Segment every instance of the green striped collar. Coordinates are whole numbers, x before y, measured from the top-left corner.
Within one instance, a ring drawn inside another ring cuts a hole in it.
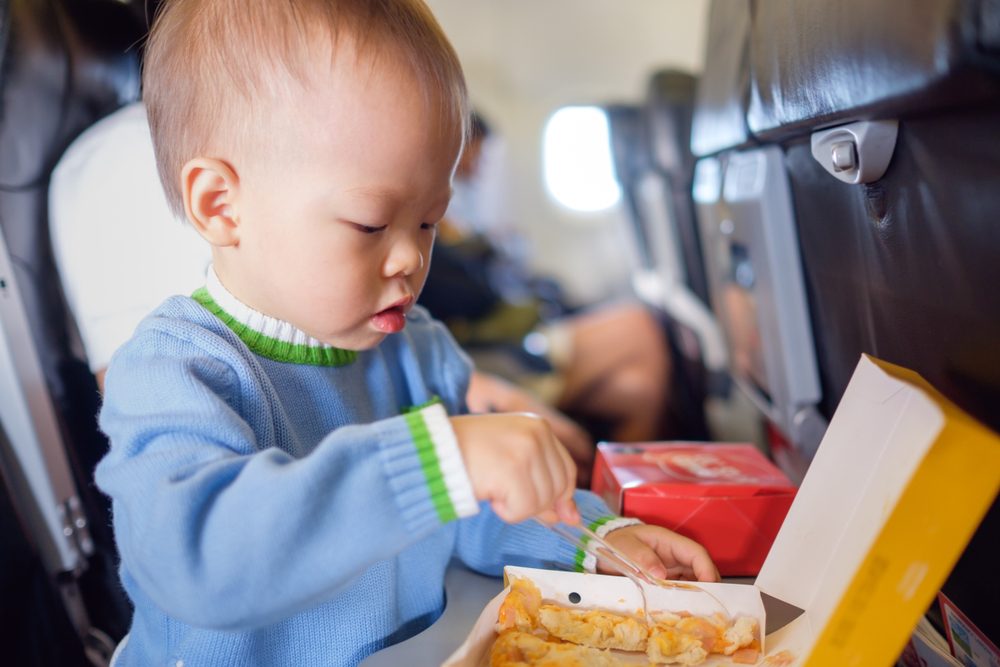
[[[275,361],[299,364],[325,366],[342,366],[352,363],[357,357],[357,351],[340,349],[321,342],[298,329],[289,323],[273,318],[251,308],[241,302],[223,286],[213,268],[209,268],[206,278],[206,286],[195,291],[191,297],[218,318],[229,328],[256,354]]]

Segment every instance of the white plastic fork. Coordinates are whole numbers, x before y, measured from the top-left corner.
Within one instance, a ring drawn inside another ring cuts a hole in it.
[[[649,626],[654,625],[654,621],[649,612],[643,584],[679,590],[699,592],[709,596],[730,616],[727,607],[715,595],[695,584],[670,581],[655,577],[614,546],[609,543],[592,530],[581,524],[572,527],[581,532],[581,536],[574,535],[564,524],[548,524],[536,518],[537,522],[554,532],[568,542],[586,551],[589,541],[595,545],[592,549],[596,555],[603,556],[610,566],[631,580],[638,588],[642,602],[644,618]]]

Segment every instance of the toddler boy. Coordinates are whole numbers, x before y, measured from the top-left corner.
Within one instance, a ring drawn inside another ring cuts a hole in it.
[[[464,80],[456,56],[429,11],[419,0],[168,0],[152,31],[144,65],[144,95],[167,199],[212,246],[213,265],[202,288],[189,297],[171,297],[145,320],[110,362],[101,422],[113,445],[97,471],[98,486],[112,498],[123,585],[135,606],[133,624],[117,665],[349,665],[426,627],[442,611],[444,570],[453,554],[478,571],[498,573],[504,563],[569,566],[589,559],[532,522],[517,523],[530,517],[596,524],[616,544],[660,573],[714,579],[717,573],[703,548],[666,530],[617,519],[590,493],[573,493],[574,465],[543,419],[524,414],[463,415],[470,364],[441,326],[413,304],[425,280],[436,225],[446,209],[468,113]]]

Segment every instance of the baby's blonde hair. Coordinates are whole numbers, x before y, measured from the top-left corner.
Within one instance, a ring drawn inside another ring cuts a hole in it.
[[[327,37],[333,53],[338,38],[346,36],[355,44],[356,53],[374,63],[387,55],[396,63],[411,67],[421,84],[426,98],[440,110],[444,121],[441,127],[457,129],[464,140],[468,126],[469,108],[466,86],[459,60],[435,18],[422,0],[168,0],[154,22],[145,52],[143,67],[143,98],[147,108],[159,173],[171,208],[179,215],[185,213],[179,175],[184,164],[195,156],[221,157],[205,153],[232,146],[253,136],[255,98],[277,96],[283,84],[271,75],[283,73],[295,80],[306,81],[308,59],[317,57],[316,38]]]

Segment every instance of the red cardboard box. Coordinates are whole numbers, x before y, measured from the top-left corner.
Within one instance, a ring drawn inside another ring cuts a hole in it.
[[[783,473],[752,445],[679,442],[661,443],[600,443],[591,487],[617,513],[669,528],[696,540],[706,547],[723,576],[755,576],[759,571],[796,493],[796,488]]]

